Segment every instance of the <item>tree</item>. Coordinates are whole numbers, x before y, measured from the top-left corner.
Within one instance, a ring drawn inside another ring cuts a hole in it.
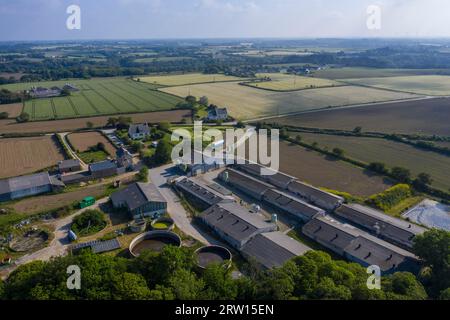
[[[301,143],[302,141],[302,137],[299,135],[297,135],[295,139],[295,140],[297,143]]]
[[[0,119],[7,119],[9,117],[9,113],[7,112],[0,112]]]
[[[430,292],[434,297],[438,296],[439,292],[450,287],[450,232],[444,231],[445,230],[432,229],[414,238],[414,245],[413,249],[414,253],[424,261],[425,265],[431,269],[431,288]]]
[[[425,190],[431,185],[433,181],[430,174],[424,173],[420,173],[417,177],[413,182],[414,187],[419,190]]]
[[[340,148],[334,148],[332,151],[335,156],[338,157],[342,157],[344,154],[344,150]]]
[[[400,167],[395,167],[391,169],[391,175],[397,180],[401,182],[408,183],[410,182],[411,178],[411,173],[408,169]]]
[[[417,280],[414,275],[408,272],[398,272],[388,277],[383,281],[386,293],[387,298],[390,299],[401,300],[405,299],[420,300],[424,300],[427,298],[427,294],[424,288]]]
[[[441,292],[439,296],[439,299],[442,300],[450,300],[450,288],[448,288],[442,291]],[[1,294],[0,296],[1,298]]]
[[[139,274],[125,272],[127,273],[119,274],[113,277],[112,286],[112,299],[117,300],[142,300],[150,298],[150,291],[148,287],[144,278]]]
[[[28,122],[30,119],[30,115],[28,113],[24,112],[22,112],[16,119],[17,122],[20,123]]]
[[[94,126],[94,125],[91,121],[87,121],[89,122],[86,122],[86,126],[88,129],[92,129]]]
[[[205,284],[205,292],[203,298],[213,300],[234,300],[237,295],[237,288],[236,284],[232,279],[228,270],[223,265],[219,264],[214,264],[207,267],[203,275],[203,280]]]
[[[368,169],[374,172],[378,173],[383,174],[387,173],[386,165],[384,163],[378,162],[373,162],[369,164]]]
[[[199,104],[204,106],[208,106],[209,104],[209,100],[207,96],[202,96],[199,100]]]
[[[161,122],[158,124],[158,128],[159,130],[168,132],[170,129],[170,123],[168,122]]]
[[[197,102],[197,98],[194,96],[190,95],[186,97],[185,100],[185,101],[194,106]]]
[[[170,287],[176,299],[183,300],[189,300],[198,299],[199,294],[201,293],[204,287],[203,281],[198,279],[196,275],[192,272],[188,270],[182,269],[178,269],[171,275],[168,281]]]
[[[245,125],[243,121],[239,120],[236,125],[237,128],[245,128]]]
[[[164,139],[159,142],[154,155],[153,158],[155,166],[156,165],[160,165],[165,164],[170,161],[171,157],[171,145]]]
[[[138,174],[137,175],[138,179],[143,182],[148,182],[148,176],[149,170],[147,166],[143,166],[140,170]]]
[[[116,127],[119,120],[118,118],[114,117],[109,117],[107,121],[107,122],[106,126],[111,127]]]
[[[96,146],[97,150],[104,151],[106,151],[106,148],[104,143],[102,142],[98,142]]]
[[[360,134],[362,131],[362,127],[358,126],[357,128],[356,126],[353,130],[353,133],[358,134]]]
[[[74,218],[71,226],[71,230],[79,235],[86,235],[90,234],[95,233],[103,229],[107,224],[104,213],[98,210],[87,210]]]

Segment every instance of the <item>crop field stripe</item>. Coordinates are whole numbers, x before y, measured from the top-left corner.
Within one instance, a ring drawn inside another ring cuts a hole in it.
[[[98,84],[106,90],[114,95],[115,95],[131,105],[132,106],[138,111],[142,111],[139,107],[130,101],[129,101],[117,93],[113,91],[107,87],[102,84]]]
[[[157,104],[154,101],[148,100],[137,94],[122,87],[122,90],[132,95],[137,97],[143,101],[153,106],[154,106],[155,110],[159,109]],[[170,102],[163,99],[159,96],[162,96],[162,94],[153,94],[149,89],[148,94],[149,92],[154,100],[160,100],[163,102],[170,104]],[[146,93],[148,92],[143,90],[139,90],[137,91],[141,91]],[[132,88],[131,90],[135,90],[137,89]]]
[[[142,101],[149,104],[153,106],[154,106],[157,110],[158,106],[154,104],[154,102],[149,101],[144,98],[141,96],[135,93],[129,91],[124,88],[124,86],[116,84],[117,83],[112,83],[112,85],[116,87],[119,90],[121,90],[131,95],[136,97]],[[142,110],[141,108],[140,110]]]
[[[97,94],[103,99],[114,109],[119,113],[121,112],[121,110],[107,98],[98,91],[93,89],[93,88],[88,85],[87,85],[90,89],[91,90],[95,92]]]
[[[36,110],[35,101],[33,98],[32,103],[32,118],[35,119],[36,117]]]
[[[82,90],[81,92],[81,95],[88,103],[98,114],[100,114],[103,112],[100,112],[92,102],[85,94]]]
[[[142,86],[147,88],[138,89],[131,83],[126,84],[131,87],[136,88],[135,90],[148,93],[155,99],[157,99],[167,104],[172,105],[176,104],[182,100],[180,97],[161,91],[152,89],[145,86],[147,85],[143,84],[137,84],[138,86]]]
[[[52,98],[50,101],[53,112],[54,118],[57,118],[58,116],[56,110],[55,103],[54,105],[54,101]]]
[[[79,115],[79,113],[75,105],[71,99],[70,97],[67,97],[68,100],[73,109],[75,114],[78,115]]]

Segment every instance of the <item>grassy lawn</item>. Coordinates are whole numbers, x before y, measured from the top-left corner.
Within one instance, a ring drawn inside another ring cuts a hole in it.
[[[307,77],[277,73],[265,73],[256,75],[259,77],[269,77],[272,81],[256,82],[251,82],[246,84],[255,88],[278,91],[282,92],[285,91],[291,91],[309,89],[319,88],[324,87],[332,87],[345,85],[345,84],[332,80],[309,77]]]
[[[90,163],[102,161],[107,159],[109,155],[106,152],[102,151],[88,151],[86,152],[78,153],[78,155],[83,162],[87,164],[91,164]]]
[[[415,196],[417,197],[413,197],[406,199],[390,209],[391,210],[386,211],[386,213],[390,215],[395,217],[400,218],[402,213],[418,204],[419,203],[424,200],[424,196]]]

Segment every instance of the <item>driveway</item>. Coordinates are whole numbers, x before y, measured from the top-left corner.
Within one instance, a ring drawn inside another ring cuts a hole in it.
[[[184,233],[201,242],[208,245],[213,244],[219,244],[221,243],[210,236],[191,223],[191,220],[188,213],[182,205],[179,197],[166,182],[169,177],[177,175],[177,171],[173,164],[169,164],[164,166],[149,170],[149,180],[156,185],[161,193],[167,201],[168,211],[178,228]]]

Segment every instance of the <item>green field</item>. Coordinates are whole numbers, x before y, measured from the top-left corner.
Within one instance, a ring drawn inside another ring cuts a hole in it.
[[[260,78],[265,77],[269,77],[272,81],[256,82],[250,82],[245,84],[256,88],[277,91],[291,91],[308,89],[328,87],[333,87],[345,85],[345,84],[332,80],[309,77],[307,77],[277,73],[264,73],[256,75]]]
[[[316,89],[287,92],[278,92],[266,90],[260,90],[239,84],[235,82],[224,82],[220,83],[212,83],[164,88],[158,89],[181,97],[185,97],[190,94],[198,97],[207,96],[210,102],[217,105],[227,107],[231,115],[239,119],[254,119],[260,117],[272,116],[338,106],[404,99],[415,97],[415,95],[407,94],[355,86],[347,86]]]
[[[48,87],[55,86],[61,86],[69,82],[81,90],[73,93],[68,97],[62,97],[38,99],[29,100],[25,102],[24,111],[30,114],[32,120],[42,120],[72,118],[114,114],[159,111],[172,109],[182,100],[176,97],[154,90],[155,86],[145,84],[122,78],[112,78],[108,79],[78,80],[31,83],[24,83],[1,86],[0,88],[5,88],[13,91],[26,90],[34,86]]]
[[[407,76],[393,77],[371,78],[350,79],[346,79],[345,82],[360,85],[384,89],[406,92],[426,95],[441,96],[450,95],[450,76],[430,75],[424,75],[422,76]]]
[[[327,68],[315,71],[313,75],[320,78],[335,79],[346,79],[369,78],[389,77],[404,76],[427,75],[450,75],[450,70],[446,69],[399,69],[385,68],[387,69],[379,68],[351,67],[344,67],[342,68]]]
[[[194,73],[190,74],[169,75],[163,76],[156,76],[140,77],[140,81],[148,83],[161,85],[166,86],[181,86],[190,84],[207,83],[219,82],[234,81],[241,81],[246,79],[231,76],[227,76],[222,74],[207,74]]]
[[[367,163],[374,162],[383,162],[390,168],[398,166],[410,169],[413,176],[423,172],[430,174],[434,181],[432,186],[445,190],[450,189],[450,175],[442,173],[450,172],[450,157],[419,149],[409,145],[382,139],[358,137],[350,137],[320,134],[292,132],[289,134],[293,137],[300,135],[306,143],[310,143],[317,142],[321,148],[326,147],[330,150],[336,147],[343,149],[346,155],[350,157]]]

